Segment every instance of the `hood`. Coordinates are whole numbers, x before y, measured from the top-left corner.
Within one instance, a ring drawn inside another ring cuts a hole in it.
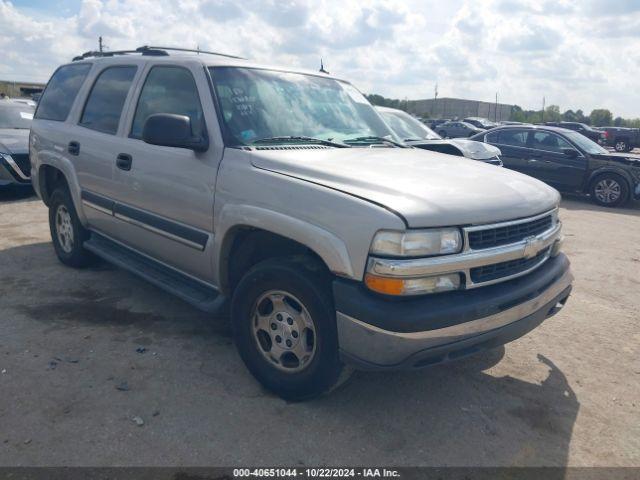
[[[0,129],[0,153],[19,154],[28,153],[29,129]]]
[[[624,164],[629,165],[636,167],[640,167],[640,155],[627,154],[623,153],[609,153],[605,154],[592,154],[591,156],[596,159],[610,161]]]
[[[501,155],[501,152],[499,148],[492,145],[477,141],[459,138],[459,139],[418,140],[405,142],[411,145],[418,147],[427,145],[446,144],[452,145],[458,149],[462,154],[465,157],[476,160],[486,160]]]
[[[250,154],[255,167],[302,179],[347,193],[381,205],[401,215],[411,227],[427,227],[489,223],[535,215],[554,208],[560,200],[558,191],[531,177],[484,163],[420,149],[368,148],[330,149],[298,151],[297,150],[255,151]]]
[[[477,160],[484,160],[498,156],[502,153],[499,148],[492,145],[477,141],[466,139],[451,139],[449,142],[459,148],[465,157]]]

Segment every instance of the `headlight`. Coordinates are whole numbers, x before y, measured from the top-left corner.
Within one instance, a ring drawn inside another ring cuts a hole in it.
[[[370,253],[379,255],[397,257],[413,257],[439,255],[457,253],[461,251],[462,247],[462,237],[459,229],[455,228],[444,228],[442,229],[430,229],[410,231],[381,231],[377,232],[372,242]]]

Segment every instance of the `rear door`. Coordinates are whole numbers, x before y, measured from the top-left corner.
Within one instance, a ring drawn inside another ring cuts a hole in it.
[[[541,130],[535,131],[531,130],[528,141],[532,155],[527,161],[528,169],[536,173],[531,175],[564,190],[573,190],[578,188],[582,185],[587,165],[587,160],[577,148],[566,139],[555,132]],[[578,155],[573,157],[566,154],[565,151],[575,151]]]
[[[74,128],[74,138],[78,145],[78,174],[81,181],[81,196],[85,214],[91,227],[109,235],[113,233],[115,219],[112,214],[114,202],[118,192],[115,181],[114,173],[117,156],[121,148],[122,138],[117,135],[120,126],[123,109],[127,99],[131,96],[132,87],[138,68],[134,65],[110,65],[98,71]]]
[[[498,147],[501,151],[501,158],[505,167],[514,170],[524,173],[528,173],[527,166],[527,161],[531,153],[527,146],[527,130],[513,128],[495,130],[485,135],[485,141]]]

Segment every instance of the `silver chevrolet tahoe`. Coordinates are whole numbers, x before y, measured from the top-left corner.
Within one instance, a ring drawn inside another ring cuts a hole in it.
[[[288,399],[302,399],[328,391],[335,385],[345,364],[364,369],[416,368],[444,362],[501,345],[523,335],[560,310],[570,294],[573,279],[567,258],[560,251],[562,237],[558,211],[559,195],[555,190],[528,176],[465,159],[403,146],[355,86],[323,73],[264,66],[218,54],[191,54],[158,47],[144,47],[130,51],[83,54],[53,73],[36,111],[30,135],[31,175],[35,189],[48,208],[53,247],[62,264],[85,267],[96,255],[138,275],[203,310],[219,314],[229,306],[235,343],[247,368],[267,388]]]

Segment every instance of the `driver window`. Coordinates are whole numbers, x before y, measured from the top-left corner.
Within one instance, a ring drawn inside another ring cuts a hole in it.
[[[194,78],[189,70],[181,67],[167,66],[156,66],[151,69],[140,94],[131,130],[130,136],[134,138],[141,138],[145,121],[151,115],[161,113],[184,115],[190,117],[193,137],[197,138],[202,137],[204,128],[204,116]]]
[[[535,149],[561,153],[563,149],[571,149],[573,148],[566,140],[554,133],[542,131],[533,133],[532,143],[531,147]]]

